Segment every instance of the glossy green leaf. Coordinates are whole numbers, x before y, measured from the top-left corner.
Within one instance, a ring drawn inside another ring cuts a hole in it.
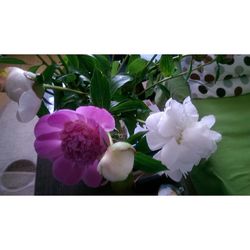
[[[72,68],[77,69],[79,68],[79,63],[77,55],[67,55],[68,63]]]
[[[0,56],[0,63],[3,64],[26,64],[24,61],[16,58],[8,57],[4,56]]]
[[[162,55],[160,61],[160,69],[163,75],[166,77],[173,75],[173,74],[175,70],[175,66],[173,58],[171,55]]]
[[[111,96],[113,96],[115,92],[125,84],[133,79],[131,76],[127,75],[123,75],[119,74],[121,75],[117,75],[113,77],[111,81],[110,88]]]
[[[118,61],[114,61],[112,64],[111,75],[112,77],[116,75],[118,72],[118,71],[120,64]]]
[[[147,61],[141,58],[137,58],[128,65],[128,70],[129,74],[136,75],[137,75],[143,71],[146,67],[147,63]]]
[[[92,103],[97,106],[107,108],[105,109],[109,109],[111,100],[110,91],[109,82],[105,76],[98,70],[96,69],[91,80],[91,86],[90,91]]]
[[[48,66],[47,67],[42,74],[44,82],[46,83],[50,83],[52,82],[52,78],[54,74],[57,67],[55,64],[52,64]]]
[[[111,112],[114,114],[122,113],[127,112],[135,111],[139,109],[148,109],[148,108],[144,103],[143,101],[139,100],[128,100],[128,101],[121,103],[120,103],[115,106],[111,108]]]
[[[166,171],[168,169],[159,161],[154,159],[150,156],[147,155],[140,152],[137,152],[135,155],[135,162],[134,167],[136,170],[140,170],[146,173],[157,173],[162,171]]]

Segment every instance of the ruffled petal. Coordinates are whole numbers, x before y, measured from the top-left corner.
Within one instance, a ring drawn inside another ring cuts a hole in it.
[[[39,120],[35,126],[34,131],[35,136],[38,137],[44,134],[47,134],[55,132],[60,132],[61,130],[61,129],[54,127],[50,126],[48,123],[48,119],[50,115],[51,114],[47,114],[47,115],[42,116]]]
[[[154,113],[149,116],[146,120],[145,122],[146,126],[149,130],[156,131],[158,131],[158,124],[161,118],[164,114],[164,112],[157,112],[159,113]]]
[[[82,179],[87,186],[95,188],[99,186],[100,186],[102,180],[102,176],[98,173],[97,168],[99,162],[97,161],[95,161],[92,165],[86,166],[85,167],[82,175]]]
[[[77,108],[76,112],[82,115],[86,118],[88,119],[92,119],[101,126],[107,132],[112,131],[115,127],[115,121],[113,117],[107,110],[100,108],[92,106],[84,106]]]
[[[22,94],[20,97],[19,102],[17,113],[17,119],[22,122],[27,122],[32,120],[36,115],[41,105],[41,99],[39,99],[33,90],[34,89],[30,89]]]
[[[198,112],[196,108],[192,103],[190,97],[188,97],[183,101],[183,105],[184,111],[187,116],[187,117],[190,121],[197,122],[199,117],[199,116]]]
[[[159,134],[155,132],[151,132],[149,131],[146,135],[146,137],[147,143],[150,149],[153,150],[157,150],[161,148],[165,145],[167,141],[166,138],[163,137]]]
[[[61,147],[61,141],[59,140],[45,140],[43,141],[39,140],[35,140],[34,146],[36,151],[40,157],[52,160],[56,159],[58,157],[63,154]]]
[[[62,156],[60,157],[54,161],[53,166],[53,174],[56,179],[60,182],[66,185],[73,185],[77,184],[81,180],[82,168],[75,163],[75,162],[65,158],[66,157]]]
[[[63,109],[64,110],[60,110],[50,115],[47,120],[49,125],[55,127],[62,129],[64,128],[64,125],[66,122],[78,120],[79,118],[76,113],[76,112],[71,110]]]
[[[214,115],[207,115],[209,116],[205,116],[201,119],[200,123],[203,125],[209,127],[207,128],[211,128],[215,123],[215,119]]]
[[[161,153],[161,161],[168,169],[173,171],[178,169],[178,164],[175,164],[179,156],[180,152],[180,147],[177,143],[175,139],[173,138],[162,148]]]

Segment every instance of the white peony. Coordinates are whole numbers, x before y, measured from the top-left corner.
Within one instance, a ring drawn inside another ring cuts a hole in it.
[[[129,143],[123,142],[118,142],[109,146],[107,150],[102,158],[99,163],[97,168],[98,172],[108,180],[113,182],[117,181],[121,181],[126,179],[131,171],[132,171],[134,163],[134,159],[135,149]]]
[[[221,140],[221,134],[209,129],[215,124],[215,117],[211,115],[203,117],[200,121],[198,121],[199,117],[197,110],[191,101],[190,97],[187,97],[182,104],[172,99],[168,100],[165,106],[165,111],[154,113],[149,116],[146,121],[147,130],[146,137],[149,148],[154,151],[159,150],[153,157],[158,160],[169,169],[164,173],[176,181],[180,181],[183,174],[184,176],[191,171],[194,165],[198,165],[201,159],[208,159],[212,153],[216,151],[217,147],[216,143]]]
[[[10,67],[5,69],[6,75],[3,83],[2,83],[4,92],[5,91],[9,98],[18,103],[17,119],[22,122],[27,122],[33,119],[37,113],[39,109],[41,104],[41,100],[36,94],[33,89],[34,80],[36,75],[30,72],[25,71],[19,68],[14,67]]]

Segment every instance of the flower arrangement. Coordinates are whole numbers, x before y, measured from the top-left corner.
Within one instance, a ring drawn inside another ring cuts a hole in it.
[[[39,156],[51,161],[53,176],[60,182],[66,185],[74,185],[82,181],[88,187],[96,188],[109,182],[114,184],[121,183],[132,183],[143,174],[156,175],[165,175],[177,183],[186,178],[189,172],[203,160],[207,159],[217,150],[217,144],[221,139],[221,135],[211,129],[215,122],[215,117],[209,114],[199,120],[199,115],[189,96],[186,87],[180,83],[187,80],[194,69],[190,66],[186,71],[182,71],[180,65],[185,55],[155,55],[147,59],[139,55],[58,55],[56,62],[51,56],[49,64],[40,55],[41,64],[33,66],[26,71],[17,67],[9,67],[2,71],[0,77],[0,89],[5,92],[12,100],[18,103],[17,119],[22,122],[29,122],[37,114],[40,118],[35,127],[34,131],[36,138],[34,146]],[[16,63],[17,59],[1,56],[0,60]],[[211,64],[210,63],[198,65],[196,69]],[[42,71],[38,70],[43,67]]]

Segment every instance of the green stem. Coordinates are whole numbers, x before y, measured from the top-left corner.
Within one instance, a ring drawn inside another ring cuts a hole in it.
[[[86,95],[88,94],[77,90],[72,89],[58,86],[55,86],[47,84],[43,84],[43,87],[46,89],[52,89],[62,91],[66,91],[79,94],[82,95]]]
[[[185,71],[177,75],[168,77],[161,80],[157,82],[145,89],[139,93],[138,94],[137,96],[139,96],[146,92],[148,90],[158,85],[159,84],[169,80],[177,78],[181,76],[183,76],[189,73],[189,70],[188,70],[186,71]],[[192,72],[206,66],[211,64],[215,62],[217,60],[215,59],[210,62],[205,64],[202,64],[197,67],[193,69],[192,69],[191,73]]]

